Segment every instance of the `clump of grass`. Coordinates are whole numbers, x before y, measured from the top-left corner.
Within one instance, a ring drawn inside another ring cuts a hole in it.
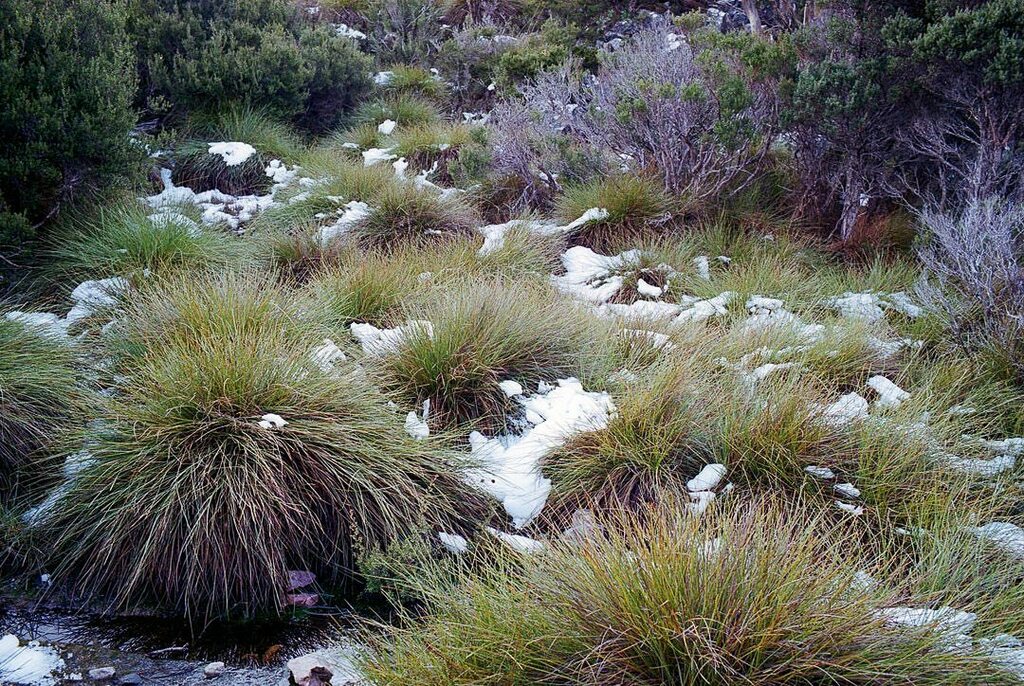
[[[293,229],[272,231],[259,236],[260,243],[256,252],[259,262],[268,265],[286,281],[297,284],[303,284],[309,281],[315,274],[343,261],[348,253],[352,252],[353,247],[348,241],[342,240],[322,241],[320,235],[320,226],[308,222],[297,225]]]
[[[428,190],[419,190],[410,184],[385,188],[375,197],[373,206],[368,216],[353,227],[353,233],[362,244],[371,247],[387,248],[404,243],[426,244],[463,235],[470,235],[478,223],[475,213],[471,207],[458,197],[443,198]]]
[[[543,472],[552,482],[551,506],[558,517],[570,515],[578,508],[591,506],[604,510],[623,508],[638,510],[669,497],[679,497],[686,493],[686,482],[712,460],[711,427],[707,401],[694,392],[693,383],[700,383],[692,365],[673,364],[666,370],[656,372],[627,386],[616,400],[617,412],[605,428],[580,434],[543,459]]]
[[[127,200],[117,204],[74,216],[64,221],[51,242],[52,268],[71,277],[80,279],[119,275],[159,274],[178,269],[197,271],[224,268],[240,262],[250,251],[245,243],[221,231],[204,228],[191,217],[177,213],[149,215],[135,200]]]
[[[480,240],[472,237],[458,237],[440,245],[422,246],[399,246],[394,249],[361,251],[349,246],[337,249],[336,258],[328,262],[314,274],[307,286],[310,299],[318,304],[330,325],[342,328],[352,322],[366,322],[381,326],[392,324],[404,310],[427,301],[443,288],[457,288],[468,279],[515,279],[523,281],[545,280],[558,255],[557,243],[544,237],[535,237],[522,232],[509,232],[503,248],[483,256],[479,255]]]
[[[929,685],[1014,683],[1015,676],[987,660],[980,648],[948,650],[948,636],[935,627],[911,630],[886,625],[877,610],[898,603],[892,592],[863,590],[856,582],[845,531],[810,510],[761,502],[698,520],[665,509],[645,518],[613,517],[602,534],[580,542],[554,542],[546,552],[518,562],[464,572],[455,588],[446,586],[426,599],[430,615],[406,628],[397,628],[365,656],[364,668],[373,684],[407,684],[554,683],[578,686],[596,684],[696,684],[911,683]],[[917,605],[926,601],[912,595],[898,604]]]
[[[190,130],[194,136],[211,141],[238,141],[248,143],[269,159],[278,159],[289,164],[296,162],[304,152],[305,147],[296,132],[286,123],[275,117],[252,107],[235,105],[220,109],[212,113],[199,112],[192,115],[189,120]]]
[[[597,249],[637,240],[664,230],[671,218],[673,202],[659,181],[638,175],[617,175],[586,184],[568,188],[556,201],[555,213],[561,222],[568,223],[575,220],[588,210],[595,207],[607,210],[607,218],[586,223],[574,232],[571,238],[574,242]]]
[[[0,319],[0,478],[0,482],[10,486],[14,471],[24,466],[42,450],[54,444],[81,419],[87,405],[87,395],[80,383],[75,354],[65,342],[52,338],[18,322]]]
[[[397,122],[400,127],[410,127],[433,124],[441,121],[442,117],[434,104],[425,98],[407,94],[395,94],[363,103],[352,114],[353,125],[363,125],[372,124],[375,129],[378,124],[390,119]]]
[[[432,441],[414,441],[403,432],[400,417],[388,410],[383,397],[348,374],[323,372],[309,357],[318,332],[302,316],[304,309],[269,279],[246,274],[157,284],[126,306],[121,330],[124,351],[119,368],[123,376],[102,428],[88,435],[91,458],[38,525],[47,534],[56,587],[106,604],[112,610],[151,605],[199,619],[285,612],[289,570],[311,570],[327,588],[354,581],[356,555],[381,547],[421,527],[457,527],[476,502],[456,474],[456,457]],[[287,424],[259,424],[269,414],[279,415]]]
[[[172,179],[176,185],[188,187],[198,191],[211,190],[215,189],[231,195],[245,195],[263,193],[272,185],[271,179],[266,175],[265,170],[270,158],[258,151],[239,164],[229,166],[219,154],[209,153],[209,144],[205,141],[188,141],[176,149],[176,165],[172,172]]]
[[[361,150],[384,147],[385,136],[378,130],[378,124],[372,121],[356,124],[333,135],[331,141],[331,145],[344,151],[352,159],[358,159]]]
[[[754,396],[744,384],[726,384],[715,399],[717,420],[715,445],[723,452],[720,461],[730,469],[730,476],[760,487],[795,487],[804,479],[804,466],[825,462],[833,464],[849,455],[844,450],[840,433],[819,418],[812,405],[821,399],[813,389],[799,380],[782,376],[761,381]]]
[[[560,301],[548,288],[494,281],[490,283],[476,283],[453,290],[409,317],[432,321],[433,336],[422,330],[408,338],[395,354],[386,356],[381,363],[385,386],[412,405],[429,400],[434,424],[441,426],[464,421],[481,420],[501,424],[512,404],[497,384],[507,379],[519,382],[524,388],[573,374],[587,328],[586,320],[567,303]]]
[[[175,153],[176,165],[173,170],[173,179],[176,184],[190,187],[197,191],[215,189],[234,195],[243,195],[264,192],[272,183],[265,173],[266,166],[274,158],[290,163],[302,155],[303,147],[290,127],[257,110],[242,107],[229,109],[221,113],[197,117],[192,124],[191,134],[196,137],[181,144]],[[220,155],[209,153],[209,141],[238,142],[250,144],[257,151],[239,164],[228,165]]]
[[[351,251],[336,265],[321,271],[307,284],[311,299],[317,302],[324,317],[329,325],[343,328],[354,322],[366,322],[382,326],[397,316],[418,290],[426,287],[419,277],[415,264],[408,260],[394,259],[384,253]]]
[[[436,101],[441,100],[445,97],[447,90],[444,81],[439,78],[425,68],[416,65],[398,64],[388,68],[392,73],[391,77],[381,90],[390,95],[409,96],[419,96]]]
[[[285,202],[270,208],[256,216],[248,226],[248,234],[258,234],[265,232],[284,234],[296,229],[317,224],[330,224],[338,218],[338,213],[348,201],[360,201],[372,204],[376,195],[396,185],[394,172],[388,164],[368,167],[325,152],[309,159],[308,164],[304,159],[303,168],[316,177],[329,179],[311,188],[300,191],[301,196],[289,198]]]
[[[443,183],[452,180],[447,168],[458,159],[461,150],[475,141],[473,128],[459,124],[446,124],[436,123],[424,125],[397,127],[394,133],[395,141],[394,154],[407,159],[411,167],[418,170],[431,170],[436,164],[439,174],[435,173],[435,179],[439,175]]]

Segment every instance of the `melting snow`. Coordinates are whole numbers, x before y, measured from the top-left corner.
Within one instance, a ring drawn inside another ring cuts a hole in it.
[[[550,451],[559,447],[574,434],[604,428],[615,408],[608,393],[586,392],[577,379],[561,379],[555,388],[546,387],[537,394],[520,400],[529,422],[534,425],[519,435],[507,435],[488,439],[478,432],[473,432],[469,438],[473,456],[480,460],[482,466],[467,473],[469,483],[476,485],[502,503],[516,527],[521,528],[539,514],[545,503],[551,487],[550,480],[543,477],[539,465],[540,460]]]
[[[281,429],[289,423],[279,415],[272,413],[268,413],[263,415],[258,423],[261,428],[268,429]]]
[[[687,482],[687,489],[692,492],[705,491],[710,491],[714,490],[725,476],[726,472],[726,467],[722,464],[715,463],[707,465],[692,479]]]
[[[360,344],[365,354],[369,356],[380,357],[396,352],[411,335],[425,334],[428,338],[433,338],[433,330],[431,322],[424,320],[412,320],[398,327],[387,329],[380,329],[368,323],[354,323],[350,325],[350,330],[353,336]]]
[[[990,542],[1006,553],[1024,560],[1024,529],[1014,524],[1007,522],[991,522],[973,529],[973,533],[979,537]]]
[[[868,379],[867,385],[875,391],[879,396],[875,403],[876,407],[883,408],[894,408],[899,406],[902,402],[910,397],[910,394],[902,389],[885,376],[881,375],[875,375]]]
[[[492,527],[487,527],[488,532],[518,552],[526,554],[531,554],[539,552],[543,550],[544,546],[543,542],[524,536],[511,534],[497,530]]]
[[[244,142],[210,142],[208,148],[208,153],[212,155],[219,155],[227,166],[237,166],[247,161],[256,151],[254,147]]]
[[[438,532],[438,537],[443,546],[450,552],[457,554],[462,554],[468,551],[468,542],[463,536],[456,534],[451,534],[443,532]]]
[[[856,421],[864,419],[868,416],[868,401],[854,391],[842,396],[839,400],[822,408],[822,417],[830,424],[837,427],[841,427]]]
[[[64,667],[65,663],[54,648],[41,646],[36,642],[32,642],[25,646],[21,646],[18,638],[12,634],[6,634],[0,640],[0,682],[16,684],[29,684],[33,686],[50,686],[56,682],[53,672]]]

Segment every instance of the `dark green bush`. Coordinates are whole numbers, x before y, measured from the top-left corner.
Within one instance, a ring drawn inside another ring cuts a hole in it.
[[[75,191],[96,186],[124,172],[135,155],[128,135],[136,119],[130,105],[136,88],[132,56],[125,33],[126,7],[124,0],[69,0],[60,4],[35,0],[6,0],[0,4],[0,141],[0,246],[18,244],[34,236],[33,226],[63,205]]]
[[[369,63],[349,39],[339,37],[326,25],[312,25],[302,19],[297,7],[283,0],[239,0],[186,2],[182,0],[138,0],[132,24],[137,45],[142,82],[141,98],[149,109],[182,112],[213,109],[236,103],[254,106],[295,122],[315,133],[334,126],[369,87]]]

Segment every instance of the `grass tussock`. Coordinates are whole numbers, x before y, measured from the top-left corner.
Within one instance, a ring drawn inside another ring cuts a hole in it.
[[[149,214],[133,200],[67,219],[51,242],[52,268],[63,275],[80,280],[118,275],[164,274],[176,270],[202,271],[238,265],[251,253],[250,246],[220,230],[204,227],[192,217],[180,213]]]
[[[502,380],[515,380],[525,388],[536,387],[536,383],[573,375],[578,365],[579,352],[585,343],[588,323],[582,314],[568,310],[548,288],[521,284],[514,288],[501,281],[464,285],[409,315],[414,319],[424,319],[432,322],[433,334],[422,330],[407,339],[395,354],[384,357],[381,363],[385,386],[411,404],[419,405],[429,399],[433,421],[438,427],[475,419],[501,425],[513,403],[498,386]]]
[[[429,100],[419,96],[406,93],[398,93],[363,103],[354,111],[351,118],[353,125],[372,125],[374,128],[388,119],[397,122],[399,126],[405,126],[409,127],[439,123],[442,118],[436,106]]]
[[[470,235],[478,224],[478,220],[472,207],[458,197],[443,198],[428,190],[418,190],[410,184],[384,188],[377,196],[368,216],[353,226],[353,234],[363,246],[378,248],[390,248],[400,244],[428,244],[434,242],[449,240],[455,237]]]
[[[14,470],[25,465],[28,460],[39,457],[38,452],[62,439],[64,434],[80,421],[87,408],[86,393],[80,382],[77,358],[71,347],[64,342],[42,334],[33,328],[17,322],[0,319],[0,468],[3,483],[8,484]]]
[[[574,221],[591,208],[607,209],[608,215],[605,219],[588,222],[572,233],[571,239],[575,243],[598,249],[621,243],[635,242],[665,230],[672,216],[673,202],[659,181],[638,175],[616,175],[587,184],[571,187],[556,201],[555,212],[560,221],[567,223]]]
[[[326,588],[353,580],[356,554],[381,547],[421,526],[457,527],[474,502],[455,473],[455,457],[434,443],[412,441],[380,395],[342,370],[324,371],[311,360],[310,329],[287,294],[264,277],[233,275],[157,285],[127,306],[122,333],[127,354],[120,365],[123,376],[103,426],[87,437],[91,458],[38,525],[47,533],[56,587],[118,609],[152,605],[196,618],[248,616],[285,611],[289,570],[313,570]]]
[[[948,650],[948,637],[933,626],[911,631],[887,625],[877,610],[893,604],[917,605],[922,597],[898,597],[886,589],[866,589],[854,576],[859,561],[850,559],[845,531],[809,511],[762,501],[699,520],[664,509],[642,520],[618,516],[604,522],[603,533],[586,539],[553,543],[546,551],[512,565],[497,565],[464,573],[456,587],[427,597],[428,617],[404,629],[396,629],[367,657],[365,667],[374,684],[556,683],[577,686],[597,684],[898,684],[1010,684],[1016,677],[992,664],[977,649]]]

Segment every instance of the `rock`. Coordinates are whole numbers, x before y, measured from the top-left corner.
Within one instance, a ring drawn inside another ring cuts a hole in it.
[[[144,683],[142,678],[139,674],[135,673],[131,673],[122,677],[121,677],[118,683],[122,685],[136,686],[140,685]]]
[[[206,665],[203,670],[204,676],[209,679],[216,678],[222,676],[226,670],[226,666],[224,662],[218,661],[216,662],[212,662]]]
[[[292,679],[297,686],[353,686],[361,682],[361,676],[353,661],[344,650],[323,650],[294,658],[288,661],[287,665]]]
[[[316,577],[314,573],[304,570],[288,570],[288,582],[287,591],[291,591],[303,588],[311,585],[315,583]]]
[[[89,678],[94,681],[104,681],[112,679],[116,673],[115,667],[106,667],[90,669],[88,672]]]
[[[318,594],[312,593],[292,593],[285,596],[286,604],[298,607],[315,607],[319,602],[319,598]]]

